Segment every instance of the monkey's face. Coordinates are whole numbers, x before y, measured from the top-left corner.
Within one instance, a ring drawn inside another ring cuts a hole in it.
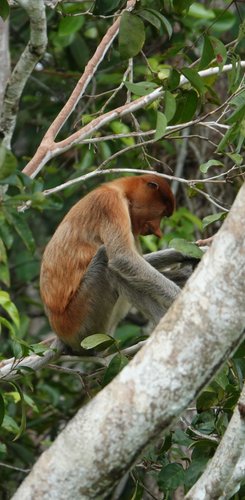
[[[151,221],[146,221],[144,224],[144,222],[139,230],[139,234],[143,236],[149,235],[152,234],[158,237],[159,238],[161,238],[163,235],[160,226],[161,218],[156,219]]]
[[[157,176],[151,175],[146,175],[139,178],[141,182],[134,188],[133,196],[130,201],[130,210],[133,232],[138,235],[146,235],[153,234],[159,237],[163,236],[160,227],[161,219],[165,216],[169,216],[174,212],[175,202],[173,194],[167,182],[163,179]]]

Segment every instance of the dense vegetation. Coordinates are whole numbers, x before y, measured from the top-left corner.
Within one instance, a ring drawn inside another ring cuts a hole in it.
[[[24,87],[18,111],[11,152],[3,144],[0,148],[0,290],[1,360],[15,356],[17,360],[33,353],[42,354],[46,347],[38,343],[51,333],[39,295],[39,268],[43,249],[57,225],[72,204],[103,180],[115,178],[115,173],[94,176],[46,196],[44,192],[97,169],[117,168],[123,176],[123,168],[153,169],[178,178],[171,181],[177,200],[177,209],[173,216],[164,222],[165,236],[159,241],[154,237],[142,237],[142,249],[149,252],[170,244],[187,252],[194,251],[188,243],[215,233],[225,217],[244,178],[244,167],[242,151],[245,134],[245,90],[241,61],[244,57],[244,5],[235,2],[217,1],[193,2],[189,0],[140,0],[132,13],[125,12],[122,17],[119,36],[99,67],[83,98],[60,132],[58,138],[62,139],[100,115],[163,86],[166,94],[145,107],[102,126],[94,135],[98,140],[77,145],[49,161],[34,180],[21,172],[35,152],[45,132],[67,100],[87,64],[113,20],[114,13],[125,6],[125,2],[114,0],[96,0],[96,2],[59,2],[54,9],[47,7],[48,31],[48,48]],[[140,315],[133,313],[121,324],[116,334],[117,343],[110,346],[102,344],[101,349],[116,353],[107,368],[87,360],[64,360],[34,373],[31,369],[21,370],[21,377],[15,381],[2,381],[0,399],[1,440],[0,447],[1,475],[1,499],[9,498],[39,455],[55,438],[79,407],[110,381],[130,359],[121,351],[147,337],[151,329]],[[241,390],[245,373],[244,348],[243,344],[171,431],[150,448],[130,474],[120,498],[140,499],[149,490],[150,498],[159,498],[155,492],[156,484],[166,498],[173,498],[178,488],[186,492],[197,480],[224,433]],[[0,14],[10,22],[10,46],[12,66],[16,64],[29,39],[29,21],[25,11],[20,5],[10,9],[4,0]],[[218,66],[219,73],[200,76],[197,72]],[[233,498],[244,498],[245,486]],[[223,72],[225,63],[233,65],[228,72]],[[188,83],[180,83],[184,75]]]

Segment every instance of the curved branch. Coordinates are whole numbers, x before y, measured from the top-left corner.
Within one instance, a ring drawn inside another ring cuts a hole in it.
[[[72,98],[73,94],[77,88],[77,85],[71,96],[58,116],[45,135],[34,156],[22,171],[33,178],[34,178],[43,167],[50,159],[55,157],[68,150],[73,146],[82,143],[82,141],[106,124],[110,122],[115,118],[119,118],[135,111],[156,100],[164,94],[162,87],[157,88],[152,92],[102,115],[96,118],[86,125],[65,139],[57,143],[53,140],[66,119],[65,109],[70,113],[74,108],[77,102]],[[220,108],[221,109],[230,101],[231,97],[229,97],[226,102],[221,104],[218,108],[205,114],[205,115],[189,122],[167,127],[164,137],[166,137],[174,131],[179,131],[191,125],[196,124],[217,112]],[[200,76],[205,77],[211,74],[216,74],[221,70],[217,67],[198,72]],[[87,67],[81,80],[85,80],[83,93],[87,85],[89,76]],[[183,85],[189,81],[182,75],[179,85]],[[223,71],[229,71],[234,67],[231,65],[227,65],[223,67]],[[100,47],[100,44],[98,48],[90,62],[93,61],[97,52]],[[138,144],[129,148],[141,146],[143,144]],[[240,64],[245,67],[245,61],[242,61]],[[108,39],[108,31],[101,43],[101,45],[106,36]],[[79,98],[83,95],[80,92]],[[149,143],[155,141],[152,139]]]
[[[73,111],[84,93],[88,85],[95,73],[99,65],[103,60],[106,54],[118,33],[120,24],[120,16],[119,16],[103,37],[93,56],[89,61],[82,76],[78,82],[67,102],[55,119],[49,128],[44,137],[33,158],[26,166],[23,170],[24,174],[34,177],[41,170],[42,166],[46,164],[49,159],[56,155],[51,156],[50,151],[53,149],[54,141],[58,133],[65,123],[70,115]],[[125,10],[131,11],[135,7],[136,0],[128,0],[127,5]]]
[[[5,361],[0,364],[0,380],[9,381],[13,380],[19,377],[23,373],[25,368],[31,368],[34,372],[44,367],[52,361],[56,360],[62,352],[64,348],[64,344],[59,339],[55,339],[52,343],[48,349],[42,356],[36,355],[32,355],[22,359],[18,359],[14,358]],[[21,368],[23,371],[21,372]]]

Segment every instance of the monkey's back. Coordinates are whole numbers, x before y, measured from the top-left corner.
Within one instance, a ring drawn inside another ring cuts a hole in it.
[[[40,291],[50,323],[57,335],[63,339],[65,343],[77,349],[78,345],[78,339],[90,334],[105,331],[108,327],[110,317],[118,296],[107,276],[107,262],[93,260],[99,249],[104,244],[101,234],[99,221],[103,220],[104,225],[109,224],[110,201],[115,193],[115,189],[110,187],[105,184],[87,195],[73,206],[58,226],[53,236],[49,242],[44,252],[41,266],[40,279]],[[100,276],[100,281],[93,284],[92,289],[90,281],[96,275]],[[97,274],[96,266],[101,266]],[[105,300],[105,286],[107,290]]]

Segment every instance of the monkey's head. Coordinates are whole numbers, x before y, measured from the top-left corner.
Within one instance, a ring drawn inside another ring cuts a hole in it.
[[[146,174],[138,177],[129,177],[130,180],[126,194],[129,201],[129,207],[133,232],[136,235],[144,235],[153,234],[158,237],[162,236],[160,225],[161,219],[165,216],[171,216],[175,207],[175,198],[166,180],[159,176],[152,174]]]

